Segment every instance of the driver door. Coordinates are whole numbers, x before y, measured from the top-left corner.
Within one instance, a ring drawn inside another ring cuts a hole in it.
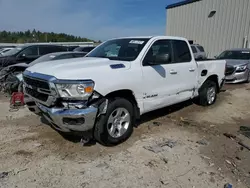
[[[143,61],[142,68],[143,75],[143,79],[145,84],[144,89],[143,104],[144,102],[144,111],[147,112],[167,106],[176,103],[176,93],[177,95],[179,85],[176,83],[180,82],[175,65],[173,62],[174,55],[173,52],[172,44],[171,40],[163,39],[165,40],[158,40],[154,42],[148,51]],[[155,61],[158,57],[164,56],[164,55],[169,57],[169,59],[165,61],[160,59],[159,61],[152,63],[149,62]]]

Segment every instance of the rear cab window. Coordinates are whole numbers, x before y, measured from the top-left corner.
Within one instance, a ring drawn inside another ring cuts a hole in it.
[[[190,50],[188,45],[186,41],[182,40],[172,40],[174,56],[174,62],[172,63],[180,63],[191,62],[192,58]]]

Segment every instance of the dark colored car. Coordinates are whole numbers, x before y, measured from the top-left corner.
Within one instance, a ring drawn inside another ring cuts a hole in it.
[[[29,63],[33,61],[41,56],[49,53],[58,52],[67,51],[67,48],[63,46],[53,45],[36,45],[28,44],[26,45],[22,45],[15,48],[5,53],[3,57],[2,55],[0,58],[0,69],[7,66],[19,63],[24,63],[22,62]]]
[[[36,64],[39,63],[56,60],[65,59],[75,58],[84,57],[85,55],[85,53],[79,52],[54,52],[56,53],[52,53],[44,55],[35,60],[28,64],[24,63],[20,63],[8,66],[8,67],[3,68],[0,72],[0,87],[4,93],[5,92],[11,93],[18,90],[18,88],[17,88],[19,84],[22,80],[20,77],[20,75],[18,76],[17,75],[21,73],[27,68]]]
[[[47,61],[57,60],[64,59],[69,59],[73,58],[84,57],[85,55],[85,53],[79,52],[57,52],[53,53],[47,54],[35,60],[28,65],[28,66],[32,66],[38,63],[39,63]]]
[[[87,53],[91,51],[96,47],[78,47],[73,50],[74,51],[83,52],[87,54]]]

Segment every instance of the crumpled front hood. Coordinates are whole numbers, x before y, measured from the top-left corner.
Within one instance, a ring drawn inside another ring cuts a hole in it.
[[[248,60],[239,60],[227,59],[226,62],[227,65],[232,66],[237,66],[244,65],[250,63],[250,61]]]
[[[101,76],[100,75],[100,74],[108,76],[109,72],[115,70],[119,71],[126,70],[130,68],[130,62],[120,61],[110,60],[107,58],[98,58],[88,57],[84,57],[82,58],[78,58],[59,60],[50,61],[42,63],[39,63],[26,69],[28,71],[32,73],[38,73],[53,76],[57,78],[58,79],[75,80],[84,79],[93,79],[93,77]]]

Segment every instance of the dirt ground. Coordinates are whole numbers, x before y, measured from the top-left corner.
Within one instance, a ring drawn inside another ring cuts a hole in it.
[[[42,123],[39,117],[32,114],[25,108],[15,112],[10,112],[8,99],[1,95],[0,104],[0,188],[6,188],[65,187],[84,188],[101,187],[105,188],[120,187],[128,187],[132,188],[141,187],[198,188],[222,188],[227,182],[238,188],[250,187],[250,151],[238,144],[239,139],[246,145],[250,146],[250,139],[239,132],[240,126],[250,126],[250,85],[244,84],[240,85],[227,85],[224,91],[219,94],[216,104],[207,108],[195,105],[190,102],[152,112],[143,116],[139,126],[135,128],[132,137],[124,143],[116,147],[104,147],[98,144],[83,147],[77,137],[64,137],[47,125]],[[232,134],[231,138],[225,137],[224,133]],[[160,149],[152,151],[148,150],[151,145],[155,149]]]

